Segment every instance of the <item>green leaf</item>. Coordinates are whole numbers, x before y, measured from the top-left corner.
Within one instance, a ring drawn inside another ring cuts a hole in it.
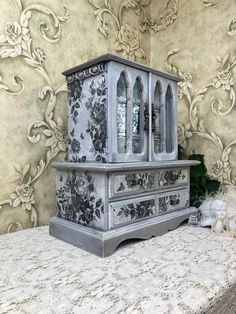
[[[198,208],[201,204],[204,199],[207,195],[211,195],[218,192],[220,187],[220,183],[216,180],[210,179],[209,175],[207,173],[207,169],[205,165],[204,159],[204,155],[198,154],[193,154],[188,157],[189,160],[196,160],[200,162],[200,164],[196,166],[191,167],[190,172],[190,205]]]

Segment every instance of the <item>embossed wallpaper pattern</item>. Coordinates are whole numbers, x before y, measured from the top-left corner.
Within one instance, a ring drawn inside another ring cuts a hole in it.
[[[234,1],[218,0],[164,0],[158,1],[152,0],[58,0],[54,1],[42,0],[0,0],[0,141],[1,145],[0,182],[0,233],[10,232],[24,228],[40,226],[46,224],[55,211],[55,175],[50,165],[53,160],[64,160],[66,155],[67,104],[65,78],[61,75],[62,71],[106,52],[111,52],[177,74],[184,79],[179,85],[180,110],[179,141],[189,154],[193,149],[206,155],[206,160],[209,172],[223,183],[236,184],[236,175],[234,122],[236,117],[235,106],[234,70],[236,64],[235,57],[236,5]]]

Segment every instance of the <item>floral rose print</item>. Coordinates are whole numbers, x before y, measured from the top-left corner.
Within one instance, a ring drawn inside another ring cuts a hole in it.
[[[84,81],[82,80],[76,80],[72,83],[68,84],[68,92],[69,108],[71,117],[74,123],[77,124],[78,118],[78,114],[79,116],[78,110],[80,107],[81,100],[82,96],[83,85]]]
[[[137,203],[132,203],[125,205],[121,207],[113,207],[114,219],[114,225],[117,225],[122,224],[141,219],[150,217],[154,215],[155,213],[155,202],[154,198],[149,200],[141,201]]]
[[[86,172],[80,173],[72,172],[67,174],[67,177],[64,185],[57,189],[57,213],[58,217],[64,218],[84,225],[88,225],[95,224],[98,219],[100,220],[104,212],[104,204],[102,198],[98,194],[95,188],[94,181],[94,177]]]
[[[69,147],[69,160],[73,162],[85,162],[89,160],[94,160],[102,162],[106,162],[106,144],[107,138],[106,115],[106,100],[107,102],[106,94],[105,77],[103,73],[104,71],[104,64],[102,63],[97,66],[99,70],[98,74],[93,68],[86,69],[81,78],[81,75],[77,77],[67,85],[68,87],[69,115],[70,124],[68,133],[69,137],[68,141]],[[83,146],[82,144],[86,142]]]
[[[84,196],[85,197],[89,194],[87,193],[94,191],[94,187],[93,183],[88,176],[81,176],[83,175],[79,176],[76,179],[74,187],[76,193],[77,193]]]
[[[105,156],[106,152],[107,129],[106,122],[106,95],[105,80],[102,76],[102,80],[97,82],[93,80],[90,86],[90,94],[91,96],[86,104],[86,108],[89,110],[90,118],[86,132],[89,133],[93,144],[93,149],[95,153],[96,157],[96,161],[106,162]]]
[[[185,172],[184,170],[166,170],[162,171],[159,171],[158,180],[158,185],[161,187],[177,184],[179,180],[181,184],[182,183],[186,177]]]
[[[82,80],[75,80],[74,82],[69,84],[68,87],[68,92],[69,106],[71,106],[71,110],[73,111],[73,106],[76,106],[74,107],[78,108],[80,107],[79,102],[82,95],[83,82],[85,82]]]
[[[80,142],[78,140],[74,139],[73,139],[71,143],[71,149],[73,153],[79,153],[80,149]]]

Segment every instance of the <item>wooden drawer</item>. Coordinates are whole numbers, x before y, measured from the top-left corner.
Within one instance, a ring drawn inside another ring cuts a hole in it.
[[[157,170],[157,180],[158,188],[164,188],[181,185],[184,185],[188,184],[189,180],[189,173],[188,168],[176,168],[172,169],[167,169]]]
[[[189,206],[189,190],[187,189],[182,189],[180,190],[174,191],[166,193],[163,193],[158,195],[157,206],[158,206],[157,213],[159,214],[163,214],[167,212],[180,209]]]
[[[180,186],[187,186],[189,182],[189,167],[183,168],[170,168],[159,170],[161,169],[155,169],[147,171],[133,171],[125,172],[113,173],[109,175],[109,198],[117,197],[121,197],[127,195],[131,195],[143,193],[152,191],[156,190],[156,191],[165,189],[174,188]]]
[[[109,196],[112,197],[130,194],[136,194],[142,192],[150,191],[155,189],[156,185],[156,174],[155,170],[150,170],[148,171],[140,171],[120,173],[111,174],[109,180]]]
[[[109,204],[109,228],[118,227],[122,225],[128,224],[152,217],[156,215],[156,203],[155,194],[150,196],[144,197],[114,202]]]

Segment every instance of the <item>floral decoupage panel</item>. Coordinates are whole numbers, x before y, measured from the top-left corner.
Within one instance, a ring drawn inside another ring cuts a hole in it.
[[[107,221],[104,214],[105,210],[105,175],[87,172],[65,171],[59,171],[57,174],[57,188],[56,192],[57,200],[57,216],[83,225],[95,227],[99,229],[107,229]]]
[[[77,79],[75,78],[73,82],[68,84],[68,105],[69,115],[68,130],[69,134],[68,145],[69,149],[68,153],[69,161],[76,162],[94,161],[101,162],[106,162],[107,158],[107,101],[105,79],[105,74],[102,73],[97,75],[92,75],[83,79]]]

